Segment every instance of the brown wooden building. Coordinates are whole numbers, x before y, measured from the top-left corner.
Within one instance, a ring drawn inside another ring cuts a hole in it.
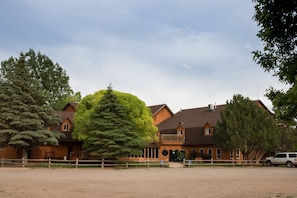
[[[183,154],[188,159],[195,159],[199,158],[206,159],[212,158],[216,160],[219,159],[230,160],[228,159],[242,160],[243,156],[240,150],[225,151],[215,146],[213,138],[216,123],[220,120],[220,112],[225,109],[225,105],[209,105],[205,107],[181,110],[175,114],[170,109],[166,104],[162,104],[148,107],[151,109],[154,125],[158,127],[158,141],[149,143],[143,150],[142,156],[138,156],[137,158],[159,160],[178,161]],[[32,149],[30,156],[32,158],[37,158],[41,159],[45,158],[62,159],[87,159],[88,155],[82,151],[82,142],[72,139],[72,133],[74,129],[74,114],[78,103],[68,103],[62,111],[53,111],[61,117],[61,122],[59,126],[53,126],[52,129],[59,131],[65,134],[65,138],[60,139],[59,146],[39,146]],[[15,149],[9,146],[2,148],[0,144],[0,158],[20,158],[21,154]],[[261,101],[257,100],[256,102],[260,107],[264,107],[269,111]]]
[[[243,155],[239,149],[227,151],[215,146],[213,136],[216,124],[220,119],[220,112],[225,109],[226,105],[213,105],[211,104],[205,107],[181,110],[168,119],[158,124],[157,126],[159,130],[159,159],[174,161],[178,161],[184,155],[188,159],[204,159],[225,160],[243,160]],[[249,155],[249,159],[260,160],[263,156],[265,152],[253,152]],[[260,100],[255,100],[258,106],[265,109],[270,112]]]
[[[72,139],[71,135],[73,131],[74,127],[74,120],[73,120],[76,107],[78,103],[68,103],[65,108],[61,111],[53,111],[61,117],[61,122],[59,126],[54,126],[50,127],[50,129],[62,132],[65,136],[65,138],[60,138],[58,146],[39,146],[32,148],[29,154],[29,158],[36,159],[44,159],[48,158],[59,159],[68,159],[72,157],[77,157],[73,156],[76,150],[80,154],[82,142]],[[3,158],[8,158],[12,159],[21,158],[21,151],[10,146],[6,146],[4,147],[0,147],[0,158],[5,157]]]

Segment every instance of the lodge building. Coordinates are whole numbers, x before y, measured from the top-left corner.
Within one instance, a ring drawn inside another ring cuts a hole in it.
[[[215,125],[220,119],[220,112],[225,109],[225,105],[209,105],[204,107],[181,110],[174,114],[166,104],[149,106],[152,113],[153,123],[158,129],[158,141],[150,143],[143,149],[142,156],[137,156],[137,158],[148,159],[166,160],[171,161],[179,161],[183,158],[190,159],[212,159],[217,160],[221,159],[228,160],[232,159],[237,160],[243,160],[243,155],[239,149],[228,151],[223,150],[215,146],[213,135],[215,132]],[[61,117],[61,122],[59,126],[54,126],[50,129],[59,131],[65,134],[65,138],[59,139],[59,146],[40,146],[33,148],[29,153],[29,157],[33,159],[44,159],[48,158],[57,159],[88,159],[90,156],[82,150],[82,142],[72,138],[72,133],[74,129],[74,115],[78,103],[68,103],[62,111],[53,111]],[[7,158],[12,159],[21,158],[21,151],[10,146],[0,146],[0,158]],[[264,153],[255,153],[250,153],[249,158],[255,160],[259,160],[263,157]],[[261,101],[257,99],[256,103],[269,111]]]

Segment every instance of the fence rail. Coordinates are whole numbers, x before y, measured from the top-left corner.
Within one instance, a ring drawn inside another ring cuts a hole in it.
[[[153,160],[149,159],[141,160],[128,160],[124,161],[116,160],[107,160],[103,159],[97,160],[78,160],[80,159],[72,160],[59,160],[48,158],[50,159],[7,159],[4,158],[0,159],[0,167],[45,167],[49,168],[62,167],[76,168],[83,167],[98,167],[102,168],[111,167],[120,167],[124,168],[135,167],[169,167],[169,163],[168,161],[160,160]]]
[[[93,167],[97,167],[101,168],[114,167],[124,168],[135,167],[169,167],[169,161],[163,160],[142,159],[138,160],[139,159],[131,160],[122,160],[124,161],[116,160],[107,160],[103,159],[97,160],[78,160],[80,159],[72,160],[68,160],[46,159],[10,159],[0,158],[0,167],[33,167],[56,168],[72,168]],[[184,168],[185,167],[212,166],[262,166],[265,161],[249,160],[215,160],[211,159],[205,160],[186,160],[184,159],[182,163]]]
[[[211,159],[205,160],[185,160],[184,158],[183,163],[184,167],[204,166],[234,166],[232,167],[239,166],[262,166],[264,162],[265,161],[253,160],[215,160]]]

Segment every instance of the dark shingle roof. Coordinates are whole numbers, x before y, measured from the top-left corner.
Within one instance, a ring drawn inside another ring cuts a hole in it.
[[[55,110],[54,113],[60,116],[61,118],[62,123],[64,120],[70,119],[69,120],[73,125],[74,123],[74,112],[62,111]]]
[[[199,145],[214,145],[213,136],[204,136],[204,128],[202,127],[197,127],[195,128],[190,128],[186,129],[185,137],[185,141],[184,145],[188,146]]]
[[[182,110],[177,113],[172,117],[166,120],[158,125],[159,131],[167,130],[168,129],[176,129],[180,123],[182,127],[186,129],[191,128],[204,127],[205,124],[208,123],[212,126],[215,126],[218,120],[219,122],[220,118],[220,113],[224,108],[225,110],[225,105],[217,105],[213,111],[210,110],[209,107],[196,108],[190,109]]]
[[[153,116],[159,112],[164,108],[168,108],[167,109],[173,116],[173,113],[166,104],[159,104],[161,105],[148,106],[148,109],[149,107],[152,113],[152,117]]]
[[[63,112],[67,107],[68,105],[72,106],[75,110],[76,108],[79,103],[77,102],[70,102],[68,103],[67,104],[63,109]]]

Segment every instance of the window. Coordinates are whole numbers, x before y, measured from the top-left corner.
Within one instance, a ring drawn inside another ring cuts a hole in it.
[[[230,152],[230,159],[234,160],[232,159],[234,159],[234,154],[232,149]]]
[[[211,157],[212,155],[212,148],[208,148],[208,153]]]
[[[168,151],[167,150],[163,150],[162,153],[163,156],[167,156],[168,155]]]
[[[289,154],[289,158],[297,158],[297,154]]]
[[[147,158],[156,158],[157,155],[158,157],[158,152],[157,154],[158,150],[155,148],[144,148],[143,150],[142,157]]]
[[[275,155],[275,158],[286,158],[286,154],[284,152],[283,154],[279,154]]]
[[[68,124],[64,124],[63,127],[64,132],[65,131],[69,131],[69,125]]]
[[[209,128],[205,128],[205,135],[211,135],[211,129]]]
[[[216,157],[217,159],[221,159],[221,150],[222,149],[218,148],[216,150]]]
[[[204,150],[205,149],[201,148],[200,147],[199,152],[202,156],[204,152]]]
[[[240,150],[238,149],[236,149],[236,159],[240,159]]]

